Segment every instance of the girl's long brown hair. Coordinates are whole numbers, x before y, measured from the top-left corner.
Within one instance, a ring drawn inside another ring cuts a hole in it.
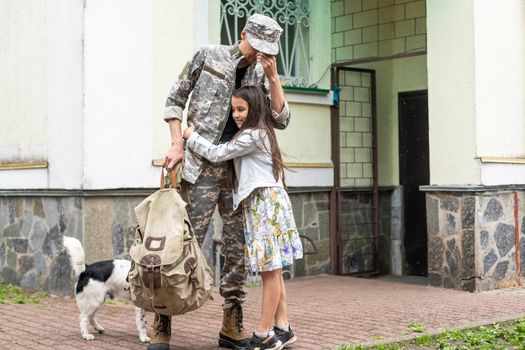
[[[240,98],[244,100],[248,103],[248,110],[247,117],[237,135],[244,130],[249,129],[260,129],[268,139],[270,146],[269,150],[264,141],[262,143],[266,152],[272,157],[272,170],[274,178],[277,182],[281,178],[285,187],[285,176],[284,171],[285,167],[275,133],[273,123],[273,119],[270,100],[260,86],[243,86],[233,92],[232,97]],[[235,179],[235,174],[230,171],[230,180],[233,185]]]

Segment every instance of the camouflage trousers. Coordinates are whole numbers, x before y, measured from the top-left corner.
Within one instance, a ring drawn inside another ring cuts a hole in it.
[[[190,202],[188,214],[200,246],[202,246],[209,224],[217,204],[223,223],[223,242],[222,249],[225,259],[223,268],[221,272],[220,293],[225,300],[224,308],[228,308],[235,304],[245,302],[246,292],[244,291],[245,275],[244,255],[245,243],[241,209],[233,210],[232,190],[227,178],[228,170],[228,162],[213,163],[205,162],[203,171],[194,184],[185,182]]]

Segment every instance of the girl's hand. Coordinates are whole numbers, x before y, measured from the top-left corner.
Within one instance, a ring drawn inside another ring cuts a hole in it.
[[[184,139],[188,139],[195,130],[195,125],[191,122],[189,122],[188,127],[184,130],[183,137]]]

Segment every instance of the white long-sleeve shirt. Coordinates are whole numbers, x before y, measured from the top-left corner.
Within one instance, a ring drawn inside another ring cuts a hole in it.
[[[280,177],[277,182],[273,175],[273,165],[271,156],[266,149],[270,150],[269,142],[264,132],[258,129],[246,129],[230,141],[226,143],[215,145],[195,132],[189,137],[186,143],[187,147],[191,150],[212,162],[218,162],[233,159],[236,176],[236,182],[233,191],[233,206],[235,210],[241,202],[251,194],[254,189],[261,187],[284,187]]]

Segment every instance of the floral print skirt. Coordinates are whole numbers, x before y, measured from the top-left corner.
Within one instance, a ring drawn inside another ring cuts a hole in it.
[[[243,221],[246,244],[245,249],[245,265],[250,272],[272,271],[292,264],[294,259],[302,258],[303,254],[302,244],[296,226],[289,197],[285,190],[280,187],[265,187],[255,189],[243,202]]]

